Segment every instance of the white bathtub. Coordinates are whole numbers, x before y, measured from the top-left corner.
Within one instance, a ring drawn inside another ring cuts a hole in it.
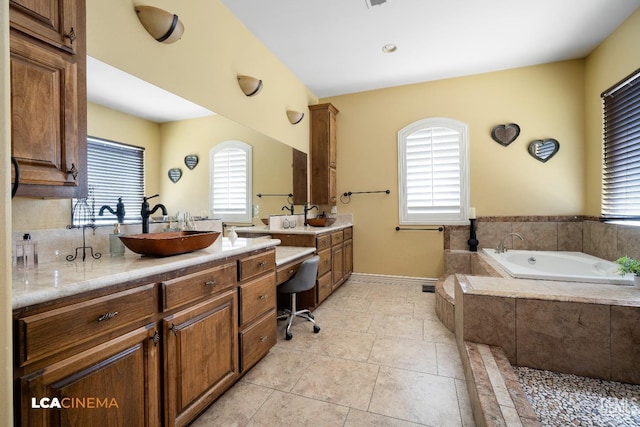
[[[618,275],[616,263],[578,252],[510,250],[504,253],[496,253],[495,249],[489,248],[484,248],[483,253],[493,260],[508,273],[515,278],[539,279],[576,282],[598,283],[634,286],[634,276],[630,274],[624,276]]]

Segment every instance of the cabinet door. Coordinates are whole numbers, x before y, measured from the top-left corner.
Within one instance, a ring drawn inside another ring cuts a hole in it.
[[[160,424],[159,395],[159,383],[158,330],[155,324],[150,324],[47,367],[20,379],[21,409],[21,425],[38,426],[156,426]]]
[[[310,175],[311,185],[311,194],[310,198],[312,203],[321,204],[335,204],[336,200],[336,116],[338,111],[332,104],[321,104],[309,106],[311,114],[311,141],[310,145],[311,159],[311,171]]]
[[[74,54],[78,45],[78,32],[83,30],[77,26],[79,13],[76,0],[10,0],[10,19],[11,27],[18,29],[44,42]]]
[[[344,242],[344,279],[346,280],[350,275],[353,271],[353,240],[349,239]]]
[[[334,290],[343,283],[344,275],[344,271],[343,244],[336,245],[332,249],[332,264],[333,286]]]
[[[188,424],[203,410],[219,396],[235,381],[239,374],[238,351],[238,333],[237,292],[235,288],[206,301],[181,311],[163,320],[165,369],[165,422],[167,426]]]
[[[12,135],[12,156],[17,158],[21,171],[19,195],[37,195],[24,192],[27,188],[23,184],[68,187],[77,188],[79,180],[86,181],[86,177],[79,177],[79,139],[82,132],[79,132],[78,75],[78,64],[67,60],[61,53],[31,43],[12,30],[10,43]],[[37,194],[44,196],[52,194]]]

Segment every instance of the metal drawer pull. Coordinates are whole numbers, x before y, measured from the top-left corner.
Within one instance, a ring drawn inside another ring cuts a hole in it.
[[[153,345],[157,347],[160,341],[160,335],[158,330],[156,330],[151,338],[150,339],[155,344]]]
[[[260,339],[260,342],[266,342],[268,338],[268,336],[262,336],[258,339]]]
[[[207,286],[214,286],[216,285],[216,281],[214,280],[207,280],[209,281],[205,281],[204,285]]]
[[[73,43],[77,38],[77,36],[73,27],[71,27],[70,32],[64,36],[70,40],[70,44],[74,44]]]
[[[67,171],[67,174],[71,174],[75,181],[77,179],[78,175],[79,172],[74,163],[72,163],[72,165],[71,169]]]
[[[116,311],[114,312],[110,312],[103,314],[102,315],[98,317],[97,321],[100,322],[112,319],[113,318],[118,315],[118,312]]]
[[[265,300],[267,299],[267,295],[265,294],[261,295],[259,297],[260,300]]]
[[[266,266],[267,262],[265,261],[263,261],[258,264],[259,267],[263,267]]]

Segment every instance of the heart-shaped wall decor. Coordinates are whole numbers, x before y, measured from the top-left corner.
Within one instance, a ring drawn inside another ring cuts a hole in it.
[[[197,155],[186,155],[184,159],[185,165],[191,170],[193,170],[197,165],[199,161],[199,159]]]
[[[554,156],[559,150],[559,142],[554,139],[547,139],[543,140],[536,140],[531,142],[528,147],[528,150],[531,155],[538,160],[544,163]]]
[[[512,143],[519,136],[520,128],[517,124],[511,123],[506,125],[498,125],[493,128],[491,133],[491,137],[497,142],[505,147]]]
[[[182,175],[182,170],[178,168],[171,168],[173,169],[169,169],[168,174],[169,178],[173,183],[177,183],[180,179]]]

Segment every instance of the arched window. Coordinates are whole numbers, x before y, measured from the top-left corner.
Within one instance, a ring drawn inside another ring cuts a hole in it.
[[[252,146],[240,141],[225,141],[210,150],[210,192],[212,213],[214,218],[227,221],[242,222],[251,222],[252,218],[251,212],[252,196]]]
[[[463,123],[449,118],[428,118],[414,122],[398,132],[399,189],[400,201],[400,224],[468,224],[469,185],[468,170],[468,126]]]

